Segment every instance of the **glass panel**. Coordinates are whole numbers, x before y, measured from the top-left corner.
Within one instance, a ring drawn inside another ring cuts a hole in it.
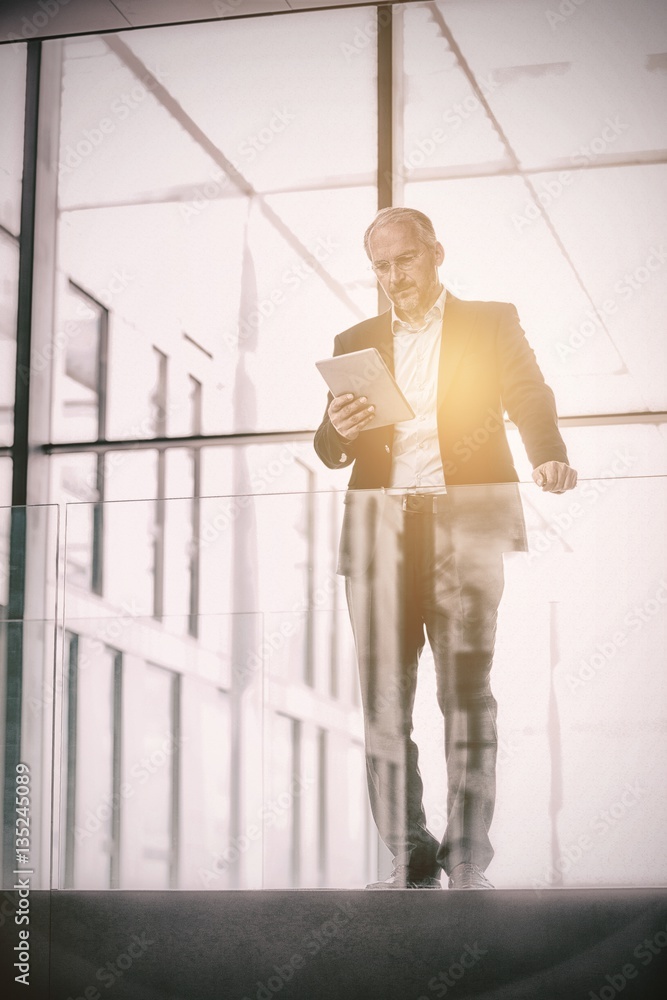
[[[266,806],[265,861],[265,885],[270,888],[326,886],[357,888],[369,879],[375,843],[366,788],[366,767],[362,749],[363,733],[354,650],[347,614],[340,609],[342,579],[335,578],[316,589],[317,608],[266,614],[263,648],[268,706],[275,712],[267,721],[266,772],[271,794]],[[330,680],[335,658],[339,667],[336,692],[332,692]],[[310,632],[312,644],[309,654],[304,637]],[[303,669],[306,655],[313,661],[309,670]],[[304,698],[306,683],[313,693],[308,701]],[[330,641],[336,632],[336,647]]]
[[[662,151],[667,145],[667,130],[661,110],[665,99],[663,68],[660,55],[667,43],[667,26],[659,5],[643,0],[634,6],[631,19],[622,0],[611,0],[603,5],[574,3],[563,7],[484,0],[473,5],[461,2],[404,6],[407,128],[405,149],[418,148],[418,141],[431,139],[431,163],[453,164],[503,160],[503,151],[447,40],[450,31],[464,61],[474,75],[524,167],[542,166],[571,157],[587,162],[612,154],[627,160],[632,153]]]
[[[667,410],[667,394],[664,375],[667,370],[667,356],[662,319],[667,311],[666,249],[662,238],[667,228],[667,211],[663,196],[667,186],[667,167],[657,166],[604,168],[575,174],[549,210],[554,225],[574,260],[577,272],[592,298],[593,307],[574,305],[560,310],[560,332],[551,346],[558,364],[554,386],[563,413],[615,412]],[[544,174],[542,182],[556,192],[560,183],[554,174]],[[613,213],[608,212],[611,204],[618,206]]]
[[[25,870],[30,889],[45,889],[49,887],[50,847],[52,836],[51,791],[52,769],[53,713],[58,710],[61,691],[56,667],[59,654],[57,642],[57,576],[60,524],[57,506],[4,508],[0,512],[0,677],[2,681],[0,728],[0,755],[6,789],[27,787],[28,791],[9,801],[3,815],[3,829],[7,848],[2,875],[3,889],[9,889],[17,883],[14,869]]]
[[[65,792],[70,811],[68,818],[74,827],[66,857],[65,886],[70,888],[101,889],[116,888],[119,846],[120,785],[115,760],[121,733],[118,729],[115,708],[120,696],[120,665],[116,651],[106,646],[97,648],[84,637],[76,636],[76,652],[70,635],[68,645],[67,706],[67,723],[66,740],[68,765]]]
[[[162,551],[160,527],[160,511],[157,501],[140,499],[156,496],[158,456],[154,451],[124,451],[105,453],[105,488],[108,499],[135,497],[140,501],[135,504],[121,503],[105,504],[103,514],[102,547],[105,554],[104,569],[104,594],[117,607],[142,608],[144,614],[152,614],[158,611],[156,601],[163,584],[163,564],[160,557]],[[77,520],[85,516],[85,505],[75,509]],[[128,560],[131,554],[132,574],[128,573]],[[75,513],[70,505],[67,512],[70,519]]]
[[[241,266],[247,208],[243,199],[212,201],[193,220],[183,216],[181,203],[170,204],[161,199],[159,203],[125,205],[107,209],[93,207],[65,213],[59,231],[59,260],[61,268],[109,305],[108,436],[114,439],[147,438],[153,434],[154,415],[149,401],[157,380],[155,347],[174,360],[171,365],[167,419],[170,433],[183,433],[189,412],[187,374],[195,374],[205,385],[204,432],[211,433],[231,427],[232,384],[229,375],[228,333],[238,325]]]
[[[10,890],[16,886],[18,876],[26,879],[25,885],[32,890],[48,890],[50,879],[50,848],[53,832],[51,800],[53,719],[54,704],[59,704],[60,692],[56,679],[56,619],[17,621],[3,617],[0,621],[0,675],[3,685],[3,714],[0,726],[2,741],[1,761],[9,800],[3,814],[3,833],[7,847],[2,875],[2,890]]]
[[[71,441],[96,440],[104,435],[105,421],[104,407],[106,386],[107,312],[102,306],[70,282],[63,295],[59,311],[59,337],[55,341],[64,345],[62,351],[62,373],[55,390],[59,400],[54,421],[54,439]]]
[[[139,731],[130,735],[129,740],[139,752],[136,763],[125,770],[126,779],[136,778],[141,787],[141,823],[128,825],[132,846],[128,860],[128,867],[141,873],[141,885],[147,888],[174,888],[178,883],[178,847],[177,834],[179,822],[178,779],[180,732],[180,709],[178,695],[178,674],[147,663],[141,672],[133,674],[127,695],[143,706]]]
[[[431,217],[448,256],[443,273],[448,289],[463,298],[514,302],[548,381],[554,389],[561,415],[664,411],[667,359],[660,319],[667,305],[667,285],[661,276],[666,259],[662,236],[665,231],[665,91],[659,39],[667,40],[667,23],[650,0],[643,0],[629,22],[617,0],[607,6],[566,4],[567,10],[482,1],[476,4],[436,3],[397,8],[399,98],[394,123],[401,145],[395,188],[395,203],[415,206]],[[480,16],[485,17],[490,32],[478,31]],[[514,30],[506,31],[509,11]]]
[[[155,82],[168,86],[170,73],[165,64],[165,46],[163,42],[158,56],[149,60],[144,72],[136,76],[125,62],[127,36],[71,38],[66,41],[63,80],[60,143],[59,200],[64,210],[75,206],[136,201],[138,194],[175,186],[195,179],[199,182],[207,181],[210,162],[206,154],[174,120],[155,94]],[[151,134],[150,156],[137,156],[137,150],[146,149],[145,136]],[[184,28],[180,26],[170,38],[178,40]],[[160,150],[170,149],[170,156],[162,155]],[[118,275],[131,273],[129,266],[124,272],[119,269]]]
[[[535,225],[525,238],[512,230],[513,207],[519,213],[526,197],[523,182],[516,178],[484,179],[426,182],[406,185],[405,202],[429,214],[449,256],[441,276],[450,291],[464,299],[495,299],[515,302],[523,326],[547,380],[555,392],[561,415],[645,411],[662,407],[663,344],[656,341],[654,311],[662,308],[664,286],[659,280],[660,254],[653,253],[653,224],[641,230],[646,243],[644,258],[637,257],[637,280],[625,250],[613,259],[608,250],[611,234],[604,238],[603,274],[590,278],[594,226],[584,238],[574,233],[566,246],[575,261],[575,271],[544,227]],[[630,295],[630,280],[643,289]],[[646,337],[636,338],[638,325],[646,331]],[[603,183],[597,171],[595,184]]]
[[[68,607],[80,617],[67,614],[64,663],[57,685],[64,695],[57,740],[56,808],[63,825],[54,831],[57,887],[184,888],[199,889],[260,888],[262,883],[262,812],[264,804],[262,758],[262,615],[208,615],[199,627],[203,637],[195,648],[181,624],[169,619],[160,624],[129,609],[120,616],[107,604],[105,617],[97,617],[101,601],[88,599],[73,585],[67,587]]]
[[[441,25],[448,23],[455,13],[450,4],[447,9],[435,4],[421,4],[417,7],[406,6],[395,10],[398,31],[402,28],[403,56],[402,104],[403,120],[400,177],[408,177],[417,168],[448,168],[488,163],[505,164],[507,158],[502,142],[485,114],[480,99],[451,50]],[[484,96],[490,98],[497,86],[493,71],[486,69],[477,77]],[[474,32],[474,52],[476,56],[480,45],[479,32]]]
[[[301,187],[335,174],[373,175],[376,165],[375,45],[371,44],[349,56],[355,30],[367,27],[368,10],[324,11],[281,17],[181,26],[175,32],[170,28],[121,36],[148,66],[160,65],[166,86],[174,93],[185,112],[193,117],[214,143],[256,188]],[[220,99],[203,102],[199,80],[207,80],[207,94],[220,94]],[[192,55],[188,70],[180,54],[185,49]],[[224,99],[233,93],[243,93],[244,101]],[[326,128],[322,118],[322,108],[327,107]],[[198,74],[193,75],[191,65],[198,66]],[[353,106],[355,115],[343,113]],[[202,179],[211,180],[210,170]]]
[[[202,24],[66,41],[64,51],[59,190],[58,266],[63,277],[84,289],[109,312],[106,434],[111,438],[149,438],[160,433],[181,434],[190,421],[190,379],[202,384],[201,430],[206,433],[314,426],[323,398],[320,380],[312,378],[314,361],[329,354],[335,332],[362,319],[374,306],[377,292],[364,263],[361,236],[376,207],[376,48],[373,43],[350,55],[350,41],[367,28],[369,11],[349,10],[293,14],[289,24],[279,17]],[[156,351],[169,360],[169,378],[156,370]],[[165,411],[160,421],[154,414],[156,385]],[[231,93],[244,93],[244,101],[226,99]],[[326,95],[326,128],[321,112]]]
[[[168,364],[166,355],[156,348],[152,348],[152,366],[154,370],[154,376],[151,380],[152,386],[149,397],[149,424],[147,436],[162,437],[167,433],[167,412],[168,408],[167,369]]]
[[[242,293],[238,316],[224,338],[235,355],[236,430],[314,427],[321,417],[323,382],[313,376],[315,361],[331,355],[334,335],[376,312],[377,296],[363,249],[363,232],[375,213],[377,198],[375,187],[368,187],[271,196],[268,202],[311,255],[305,262],[286,237],[278,232],[262,209],[252,209],[248,219],[247,242],[243,258]]]
[[[20,228],[21,188],[23,164],[24,113],[25,97],[26,59],[27,46],[20,43],[0,46],[0,92],[3,96],[3,126],[0,136],[0,228],[15,236],[19,236]]]
[[[593,424],[586,426],[565,426],[562,431],[571,465],[586,477],[615,478],[622,476],[642,477],[667,474],[667,426],[662,421],[647,423],[611,423],[607,425]],[[516,429],[511,424],[508,429],[508,438],[518,474],[522,480],[530,480],[532,471]]]
[[[2,504],[0,508],[0,606],[7,608],[9,601],[11,520],[12,519],[11,500],[12,458],[0,458],[0,488]]]
[[[116,730],[128,791],[121,794],[119,880],[126,887],[169,885],[194,888],[358,886],[386,874],[387,856],[370,817],[363,746],[364,732],[355,649],[341,579],[335,573],[339,519],[345,505],[339,493],[204,498],[201,535],[203,603],[197,640],[187,633],[186,595],[175,598],[160,622],[137,600],[119,615],[118,606],[66,581],[64,626],[102,662],[109,646],[123,654],[123,684]],[[521,501],[528,547],[503,553],[504,581],[491,678],[499,709],[496,808],[491,833],[494,857],[488,873],[496,886],[544,889],[553,886],[661,884],[666,878],[661,832],[667,819],[667,804],[655,763],[664,757],[665,706],[660,651],[665,641],[667,590],[665,579],[664,480],[657,477],[625,479],[613,474],[581,481],[574,493],[544,494],[533,485],[448,488],[448,523],[473,539],[456,573],[475,563],[480,527],[500,522],[474,519],[480,489],[498,512]],[[438,704],[435,662],[427,641],[420,659],[412,738],[419,747],[427,825],[437,840],[444,835],[448,810],[443,723]],[[373,638],[383,670],[375,689],[384,706],[393,695],[389,679],[393,629],[401,619],[393,614]],[[306,575],[290,526],[302,524],[311,504],[315,526]],[[403,792],[400,763],[374,754],[374,769],[384,770],[397,804]],[[139,771],[155,753],[154,805],[149,819]],[[143,503],[120,503],[127,537],[144,521]],[[380,539],[375,559],[391,560],[391,547]],[[97,802],[109,794],[107,765]],[[232,523],[219,520],[224,510],[238,510]],[[76,503],[68,513],[68,526],[84,505]],[[188,499],[164,502],[187,511]],[[462,600],[453,580],[454,608]],[[102,702],[109,713],[108,680]]]
[[[63,719],[55,747],[62,777],[54,838],[59,886],[83,881],[122,887],[239,888],[361,885],[385,871],[386,856],[369,811],[360,688],[342,578],[336,572],[346,474],[323,469],[306,438],[270,444],[66,455],[50,459],[55,495],[68,502],[61,671],[44,691],[48,640],[34,639],[28,686],[36,706],[27,728],[30,751],[48,758],[47,716],[54,704]],[[376,312],[376,292],[361,237],[376,208],[377,119],[375,37],[367,32],[375,10],[359,8],[66,40],[62,94],[53,434],[57,441],[312,428],[320,421],[325,391],[312,363],[330,353],[334,334]],[[658,110],[663,78],[664,19],[644,0],[626,34],[620,6],[572,5],[571,15],[553,24],[543,6],[456,2],[395,7],[397,197],[431,214],[447,248],[446,281],[456,295],[514,301],[563,414],[664,410],[662,246],[665,126]],[[494,686],[501,708],[493,879],[504,886],[650,883],[666,877],[659,842],[666,807],[656,778],[639,774],[641,761],[663,756],[664,703],[656,650],[662,648],[664,560],[659,481],[618,478],[663,473],[664,426],[656,424],[566,427],[565,438],[583,479],[576,493],[557,498],[521,487],[530,551],[505,555],[506,590],[500,610]],[[420,663],[415,720],[430,828],[442,837],[447,817],[443,729],[428,642]],[[78,740],[90,746],[86,807],[101,824],[83,869],[76,853]],[[12,372],[14,290],[5,287],[0,326]],[[9,274],[17,267],[15,227],[0,235]],[[77,713],[77,696],[100,699],[85,726]],[[531,476],[517,433],[509,431],[522,479]],[[41,597],[31,596],[31,624],[50,620]],[[49,577],[34,570],[35,595],[56,590]],[[25,542],[35,552],[52,554],[39,530]],[[401,794],[400,766],[386,761],[391,788]],[[469,76],[473,73],[491,106],[488,114]],[[21,645],[8,629],[9,663]],[[0,405],[11,414],[11,378]],[[632,685],[639,663],[650,685]],[[629,859],[642,823],[642,853]],[[537,777],[540,787],[529,802],[524,789]],[[394,621],[373,641],[390,643]],[[103,735],[93,748],[91,721]]]
[[[497,822],[507,866],[499,862],[499,874],[508,870],[512,857],[529,857],[530,883],[536,888],[551,885],[651,884],[647,872],[653,867],[655,884],[664,883],[667,872],[658,860],[652,813],[662,816],[667,805],[655,771],[647,772],[642,760],[657,760],[664,756],[664,686],[655,674],[657,663],[649,650],[662,641],[666,626],[664,577],[667,538],[659,514],[663,481],[650,479],[607,479],[586,481],[572,494],[536,496],[530,488],[521,489],[528,531],[529,552],[506,563],[506,589],[497,657],[498,673],[496,697],[504,707],[506,728],[500,766],[514,789],[533,772],[531,788],[540,788],[540,806],[532,799],[526,831],[510,849],[504,821],[513,796],[509,787]],[[528,684],[521,694],[515,687],[514,670],[520,671]],[[536,613],[522,617],[523,629],[512,629],[526,604]],[[535,844],[544,844],[548,832],[552,849],[538,857]],[[638,836],[647,847],[646,854],[635,851]],[[534,784],[535,768],[548,782]],[[635,502],[642,504],[642,517],[636,518]],[[536,839],[529,845],[531,829]]]
[[[168,497],[193,496],[192,500],[175,503],[170,501],[165,508],[165,558],[164,581],[164,607],[179,615],[190,609],[194,620],[175,619],[185,624],[190,634],[195,634],[199,585],[198,558],[199,527],[198,520],[198,506],[194,498],[196,453],[182,449],[173,449],[166,453],[166,493]]]
[[[18,243],[0,227],[0,445],[12,445],[14,436],[14,412],[16,357],[16,325],[17,317],[19,252]]]
[[[269,781],[270,795],[264,818],[264,837],[266,844],[264,886],[270,888],[299,885],[301,824],[298,792],[300,772],[300,730],[298,721],[277,713],[271,720],[269,733],[270,759]]]
[[[103,458],[94,454],[75,453],[67,455],[52,456],[50,467],[55,487],[63,503],[86,501],[77,515],[71,518],[68,528],[67,563],[67,574],[70,581],[83,588],[93,589],[99,581],[101,570],[101,508],[95,506],[89,501],[101,498],[98,486],[98,478]]]
[[[210,761],[202,776],[203,799],[199,805],[193,804],[202,814],[203,840],[204,857],[207,861],[206,865],[198,865],[199,887],[219,889],[234,887],[233,875],[238,869],[239,860],[259,838],[255,834],[260,828],[254,823],[246,839],[232,843],[232,819],[230,806],[232,799],[232,716],[230,693],[220,690],[203,692],[203,697],[198,698],[199,724],[190,738],[197,732],[200,743],[200,753],[210,748]]]

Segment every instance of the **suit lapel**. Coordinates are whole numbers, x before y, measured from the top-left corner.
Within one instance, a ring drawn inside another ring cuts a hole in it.
[[[439,365],[438,392],[438,410],[443,404],[446,396],[477,320],[477,310],[474,303],[461,300],[448,291],[443,320]],[[391,309],[378,316],[367,340],[367,346],[377,348],[391,373],[395,375],[393,339],[391,323]]]
[[[448,291],[444,312],[439,365],[438,394],[438,410],[442,407],[446,396],[466,347],[468,340],[476,322],[477,314],[474,303],[462,301]]]
[[[366,345],[368,347],[377,349],[392,375],[395,375],[392,324],[392,314],[390,309],[378,316],[373,326]],[[387,461],[390,461],[389,457],[394,438],[394,424],[370,433],[380,434],[385,443],[387,451]]]

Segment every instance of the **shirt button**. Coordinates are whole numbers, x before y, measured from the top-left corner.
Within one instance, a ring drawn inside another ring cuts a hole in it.
[[[386,453],[390,453],[390,449],[389,445],[385,444],[385,449]]]

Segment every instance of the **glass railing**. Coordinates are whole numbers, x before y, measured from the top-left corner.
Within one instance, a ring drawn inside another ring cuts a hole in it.
[[[3,887],[49,888],[51,877],[52,813],[52,779],[55,773],[53,749],[55,736],[54,723],[61,711],[59,679],[63,676],[58,654],[58,630],[62,609],[59,605],[59,557],[64,545],[58,506],[0,508],[0,675],[2,687],[0,702],[2,734],[1,748],[3,775],[2,813],[3,817]],[[0,910],[3,922],[8,914]]]
[[[486,873],[498,888],[665,885],[667,718],[664,659],[667,602],[665,478],[584,480],[570,494],[544,494],[534,485],[452,488],[435,511],[402,511],[403,499],[381,493],[356,495],[351,504],[336,492],[84,504],[4,512],[3,674],[6,678],[5,884],[15,868],[30,865],[34,887],[102,889],[357,888],[390,872],[392,844],[414,839],[414,769],[404,709],[412,694],[406,676],[421,634],[405,608],[424,608],[428,634],[419,665],[413,716],[427,830],[436,846],[453,820],[440,698],[450,718],[449,755],[465,750],[469,771],[466,807],[489,791],[495,753],[495,809],[488,833],[494,854]],[[481,715],[473,679],[490,664],[493,639],[479,609],[498,600],[498,565],[504,573],[490,681],[497,706],[497,750],[489,715],[488,689]],[[8,792],[20,764],[30,779],[30,854],[16,854],[19,812]],[[426,582],[416,551],[445,553]],[[353,605],[357,643],[366,666],[361,684],[347,598]],[[346,579],[336,573],[344,513]],[[391,575],[397,566],[408,576],[402,590]],[[372,813],[366,774],[376,786]],[[367,765],[364,740],[374,745]]]

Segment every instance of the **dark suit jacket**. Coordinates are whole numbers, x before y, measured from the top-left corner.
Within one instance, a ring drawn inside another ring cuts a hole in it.
[[[517,425],[533,468],[549,460],[568,462],[565,446],[558,429],[554,394],[546,384],[519,322],[515,306],[505,303],[463,301],[448,293],[444,312],[438,383],[438,423],[440,450],[447,485],[518,482],[505,432],[503,412]],[[354,442],[346,442],[334,429],[326,413],[315,435],[314,449],[329,468],[340,468],[354,463],[349,483],[349,489],[376,489],[390,485],[394,427],[390,426],[362,432]],[[394,368],[391,310],[347,330],[335,338],[334,356],[376,346],[393,374]],[[328,395],[327,410],[333,396]]]
[[[504,548],[525,549],[525,531],[517,488],[460,490],[450,488],[472,484],[516,483],[518,479],[505,433],[504,411],[517,426],[533,468],[549,460],[568,462],[565,445],[558,429],[554,395],[546,383],[519,322],[516,308],[509,303],[463,301],[448,292],[444,311],[438,382],[438,426],[440,450],[446,483],[453,504],[470,524],[501,527],[501,533],[513,539]],[[315,435],[314,448],[324,464],[333,469],[353,465],[348,490],[380,490],[390,485],[394,428],[389,426],[362,432],[354,442],[346,442],[334,429],[326,413]],[[335,339],[334,356],[376,346],[392,373],[394,368],[391,310],[340,333]],[[349,508],[344,521],[339,571],[344,573],[352,555],[350,529],[355,517]],[[360,504],[349,492],[345,502]]]

